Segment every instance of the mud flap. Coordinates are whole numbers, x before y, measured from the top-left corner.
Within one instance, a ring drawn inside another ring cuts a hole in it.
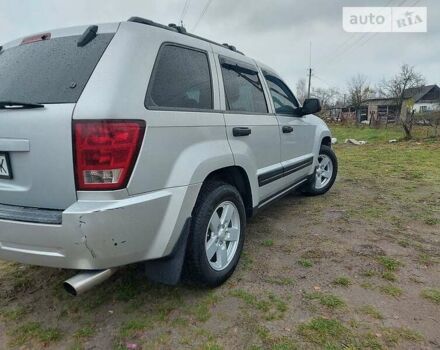
[[[182,273],[190,227],[191,222],[191,218],[188,218],[185,223],[180,236],[171,254],[166,257],[160,259],[147,261],[145,263],[145,271],[147,278],[153,281],[168,285],[176,285],[180,280]]]

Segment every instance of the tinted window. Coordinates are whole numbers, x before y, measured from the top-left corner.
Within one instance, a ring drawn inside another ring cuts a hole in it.
[[[226,97],[227,109],[233,111],[240,111],[256,113],[267,113],[268,111],[264,95],[263,89],[256,70],[251,67],[246,67],[243,65],[228,61],[221,60],[222,73]]]
[[[282,82],[280,78],[273,74],[265,72],[263,72],[269,88],[275,108],[276,114],[294,114],[299,105],[296,99],[293,94],[287,86],[287,85]]]
[[[0,101],[44,103],[76,103],[98,62],[111,40],[114,34],[100,34],[93,40],[83,47],[78,47],[77,42],[80,36],[63,37],[22,45],[8,49],[0,53]]]
[[[172,45],[167,45],[161,49],[153,72],[146,100],[146,107],[153,107],[184,108],[195,109],[212,109],[212,87],[210,71],[207,55],[202,52],[190,49]]]

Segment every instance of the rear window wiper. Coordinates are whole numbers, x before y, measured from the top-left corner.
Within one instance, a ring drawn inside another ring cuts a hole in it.
[[[44,104],[33,103],[14,101],[0,101],[0,109],[27,109],[40,108],[44,108]]]

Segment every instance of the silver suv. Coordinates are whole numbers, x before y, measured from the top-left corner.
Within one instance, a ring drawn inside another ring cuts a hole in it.
[[[337,160],[331,148],[331,134],[325,123],[313,114],[320,110],[319,100],[309,99],[301,106],[291,91],[274,70],[242,54],[232,46],[218,43],[187,33],[183,27],[162,25],[135,16],[126,22],[54,30],[13,41],[0,48],[0,258],[30,264],[71,269],[86,270],[64,284],[71,293],[79,293],[110,276],[119,266],[144,261],[149,278],[166,283],[177,283],[182,275],[204,286],[218,286],[233,273],[243,248],[246,221],[264,206],[295,189],[310,195],[324,194],[333,185],[337,172]]]

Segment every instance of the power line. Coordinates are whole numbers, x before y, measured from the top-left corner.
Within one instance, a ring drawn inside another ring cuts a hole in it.
[[[350,47],[357,42],[359,42],[365,37],[369,35],[371,33],[362,33],[360,36],[352,35],[344,41],[333,51],[333,56],[329,59],[331,60],[343,53]],[[388,7],[395,0],[389,0],[385,7]],[[350,43],[351,39],[352,39],[355,38],[355,40]],[[326,61],[327,65],[330,62]],[[402,0],[405,1],[407,0]],[[343,47],[346,46],[348,47]]]
[[[327,67],[333,63],[337,60],[343,58],[344,54],[350,51],[351,49],[356,48],[358,49],[362,47],[379,34],[381,34],[377,32],[373,33],[363,33],[363,35],[359,37],[353,42],[349,45],[339,54],[337,54],[331,58],[326,63],[323,67]],[[409,7],[415,7],[422,0],[416,0],[410,5],[406,5]],[[314,77],[330,86],[328,82],[316,75],[316,68]],[[404,5],[408,0],[402,0],[402,1],[394,6],[398,7]],[[390,0],[386,6],[390,6],[394,0]],[[346,40],[343,44],[338,47],[341,47],[350,40]]]
[[[330,88],[334,86],[327,81],[328,80],[321,78],[323,77],[318,76],[315,74],[314,73],[313,77],[319,80],[325,84],[329,87],[330,87]]]
[[[332,64],[336,61],[344,57],[345,54],[349,51],[354,48],[358,45],[358,48],[363,46],[374,37],[379,33],[371,33],[365,32],[367,33],[364,33],[353,42],[348,45],[345,49],[340,52],[339,53],[335,52],[335,55],[330,58],[330,59],[326,61],[323,67],[326,67]],[[397,6],[399,7],[403,5],[407,0],[402,0]],[[385,7],[387,7],[391,5],[394,0],[390,0]],[[416,1],[412,6],[413,6],[422,0],[416,0]],[[349,41],[350,40],[346,40],[340,47],[345,46],[343,45]]]
[[[362,47],[374,37],[378,35],[379,33],[377,32],[375,33],[371,33],[373,34],[364,41],[365,42],[359,43],[359,44],[358,48]],[[414,7],[422,0],[417,0],[411,5],[407,7]],[[403,0],[399,5],[400,6],[407,0]]]
[[[198,26],[202,19],[206,13],[208,9],[212,2],[212,0],[208,0],[208,1],[202,11],[201,14],[195,24],[192,30],[193,33]]]
[[[179,23],[181,23],[182,25],[183,21],[184,17],[185,17],[189,7],[191,0],[186,0],[180,16]]]

